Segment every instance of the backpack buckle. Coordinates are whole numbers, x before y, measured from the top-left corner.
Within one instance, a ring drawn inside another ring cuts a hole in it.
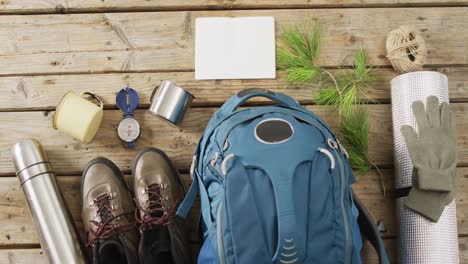
[[[338,147],[338,146],[337,142],[333,140],[330,138],[328,138],[327,141],[329,147],[333,149],[337,149]]]
[[[190,174],[192,181],[194,178],[194,174],[195,168],[197,165],[197,155],[194,155],[192,159],[192,163],[190,167]]]
[[[349,155],[347,151],[341,143],[342,142],[337,141],[338,144],[342,153],[344,154],[347,159],[349,159]]]
[[[218,161],[219,153],[217,152],[216,151],[213,157],[210,162],[210,163],[212,167],[215,167],[216,163],[217,159]]]

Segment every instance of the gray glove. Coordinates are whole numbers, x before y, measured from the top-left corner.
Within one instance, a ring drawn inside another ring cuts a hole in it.
[[[417,173],[416,169],[413,169],[412,188],[409,194],[405,203],[405,206],[419,214],[425,217],[434,222],[438,222],[438,221],[446,206],[451,203],[457,191],[457,186],[454,182],[455,189],[449,192],[429,191],[419,189],[418,185],[418,180]]]
[[[432,96],[427,98],[427,106],[425,111],[423,103],[419,101],[414,102],[412,106],[413,111],[418,126],[419,136],[411,126],[406,125],[401,128],[402,133],[405,139],[411,160],[414,166],[417,170],[419,188],[423,190],[446,191],[450,191],[454,189],[452,177],[456,177],[457,149],[455,119],[454,113],[449,110],[448,104],[444,102],[440,106],[437,97]]]
[[[412,107],[418,127],[419,132],[419,136],[411,126],[402,126],[401,130],[406,142],[411,159],[414,165],[412,184],[412,188],[405,204],[410,209],[433,221],[438,221],[446,205],[450,204],[454,198],[458,187],[458,179],[456,171],[457,155],[455,119],[454,113],[449,110],[447,102],[440,105],[437,97],[432,96],[427,99],[427,108],[426,112],[421,101],[414,102]]]

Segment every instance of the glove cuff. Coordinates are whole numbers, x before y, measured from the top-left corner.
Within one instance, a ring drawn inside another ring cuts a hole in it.
[[[439,219],[444,210],[446,205],[437,192],[429,191],[425,191],[417,190],[413,188],[410,192],[405,203],[405,206],[426,218],[434,222],[438,222]]]
[[[423,168],[418,168],[417,172],[418,176],[418,185],[421,190],[426,190],[444,192],[452,191],[454,188],[453,184],[452,179],[453,174],[456,173],[456,169],[451,169],[439,170]]]

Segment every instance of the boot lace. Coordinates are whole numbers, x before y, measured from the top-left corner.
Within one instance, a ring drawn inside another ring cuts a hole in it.
[[[148,186],[145,190],[148,195],[148,199],[144,208],[137,204],[137,210],[135,216],[136,221],[140,224],[140,228],[142,231],[150,229],[155,226],[159,225],[170,226],[171,224],[171,219],[175,217],[175,206],[171,208],[165,207],[164,202],[164,197],[161,193],[162,186],[159,184],[153,184]],[[138,209],[141,212],[138,215]]]
[[[94,199],[92,206],[97,206],[97,214],[100,218],[100,221],[90,220],[91,223],[97,227],[96,231],[94,233],[92,230],[86,231],[89,238],[89,233],[93,233],[93,239],[89,240],[86,244],[87,247],[94,246],[101,240],[110,238],[132,230],[136,225],[135,221],[124,225],[114,223],[114,219],[115,220],[123,216],[131,215],[134,212],[125,212],[115,215],[112,214],[113,209],[110,202],[113,198],[111,194],[107,193],[108,194],[103,194]]]

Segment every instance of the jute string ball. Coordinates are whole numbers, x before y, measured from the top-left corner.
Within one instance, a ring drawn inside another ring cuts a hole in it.
[[[404,25],[388,33],[386,44],[387,57],[396,71],[403,73],[422,70],[423,65],[427,62],[427,51],[424,39],[420,33],[413,27]]]

